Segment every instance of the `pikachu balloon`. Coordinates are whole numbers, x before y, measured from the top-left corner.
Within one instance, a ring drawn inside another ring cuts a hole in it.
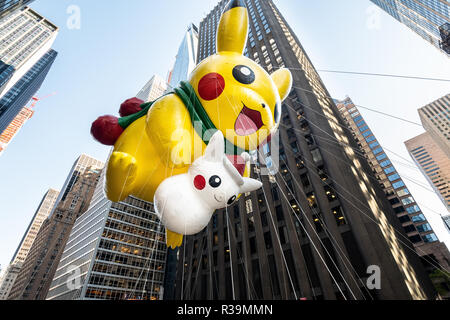
[[[130,195],[151,202],[158,187],[166,178],[187,173],[190,166],[196,159],[202,156],[210,138],[218,129],[224,135],[226,152],[231,157],[256,149],[272,135],[278,128],[281,116],[281,103],[289,94],[292,84],[292,76],[289,70],[282,68],[270,75],[259,65],[243,55],[248,34],[248,12],[243,0],[231,0],[223,11],[217,33],[217,53],[205,59],[195,68],[187,82],[181,83],[179,88],[148,105],[133,101],[138,108],[128,116],[117,120],[109,116],[99,118],[93,125],[91,131],[95,138],[105,144],[114,144],[114,149],[107,166],[105,189],[108,198],[115,202],[121,201]],[[167,245],[173,247],[181,246],[183,236],[167,229]],[[249,177],[248,163],[244,176]]]

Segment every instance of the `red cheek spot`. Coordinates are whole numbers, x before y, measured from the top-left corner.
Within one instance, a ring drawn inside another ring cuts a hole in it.
[[[195,188],[199,190],[203,190],[205,188],[206,184],[206,179],[202,176],[201,175],[197,175],[194,179],[194,184]]]
[[[200,97],[204,100],[208,101],[213,100],[219,97],[223,92],[225,88],[225,80],[220,74],[216,73],[209,73],[203,77],[200,81],[198,85],[198,90]]]

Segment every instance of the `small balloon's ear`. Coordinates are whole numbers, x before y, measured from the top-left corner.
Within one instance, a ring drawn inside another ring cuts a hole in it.
[[[248,178],[243,178],[244,182],[244,183],[240,188],[240,193],[244,194],[245,193],[255,191],[262,187],[263,184],[259,181],[254,179]]]
[[[225,152],[225,148],[224,137],[221,131],[219,129],[210,139],[205,151],[205,160],[212,162],[222,162]]]
[[[231,0],[225,8],[222,14],[217,33],[217,52],[231,51],[242,54],[246,45],[249,27],[248,24],[249,19],[248,15],[248,11],[244,0]]]
[[[271,74],[271,76],[277,87],[280,95],[281,100],[284,101],[287,97],[291,91],[292,87],[293,80],[291,72],[287,69],[286,68],[282,68]]]

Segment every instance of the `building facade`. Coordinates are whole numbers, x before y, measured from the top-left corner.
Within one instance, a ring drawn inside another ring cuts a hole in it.
[[[282,67],[289,67],[293,72],[293,90],[283,106],[279,148],[262,148],[272,157],[259,156],[259,162],[253,167],[252,175],[263,182],[263,189],[253,193],[242,195],[238,203],[226,210],[218,211],[206,229],[198,235],[187,237],[180,251],[176,290],[177,299],[310,299],[422,299],[434,297],[434,291],[425,271],[413,249],[406,242],[407,238],[379,184],[372,184],[368,177],[372,173],[367,160],[354,152],[357,146],[350,132],[346,130],[333,101],[296,36],[272,1],[268,0],[246,0],[250,19],[250,30],[245,54],[256,61],[270,73]],[[228,1],[221,1],[199,25],[199,61],[215,53],[215,36],[222,12]],[[383,272],[381,290],[368,290],[366,284],[368,266],[379,266]],[[266,164],[270,167],[270,159],[280,161],[278,173],[272,168],[273,175],[260,175]],[[232,5],[242,6],[245,1],[233,1]],[[329,145],[330,139],[337,143]]]
[[[418,110],[420,118],[424,128],[432,137],[434,141],[450,159],[450,94],[448,94],[441,98]]]
[[[450,3],[445,0],[370,0],[375,4],[385,11],[397,20],[404,24],[424,39],[443,52],[450,56]]]
[[[69,193],[73,188],[83,174],[84,175],[87,171],[94,170],[102,170],[105,164],[101,161],[89,156],[83,153],[74,163],[64,183],[60,193],[56,202],[64,201]],[[55,211],[56,207],[52,210]],[[51,212],[50,216],[53,214]]]
[[[412,158],[427,180],[433,188],[438,196],[446,207],[450,213],[450,159],[435,141],[431,135],[427,132],[405,142],[406,147]]]
[[[4,273],[0,280],[0,301],[3,300],[7,300],[7,299],[22,266],[22,262],[19,262],[15,263],[10,263]]]
[[[50,213],[55,204],[59,192],[53,189],[49,189],[41,201],[18,247],[15,252],[13,257],[8,267],[0,284],[0,300],[6,300],[17,276],[18,275],[25,260],[43,223]]]
[[[23,78],[26,74],[44,55],[48,53],[58,33],[58,27],[29,7],[25,7],[10,14],[0,19],[0,60],[3,66],[2,69],[7,72],[6,76],[7,82],[3,86],[0,96],[1,99],[19,80]],[[0,74],[0,83],[5,81],[5,77]]]
[[[57,56],[57,52],[51,49],[45,54],[42,57],[8,92],[0,99],[0,133],[3,133],[20,112],[37,92],[44,81],[51,67]]]
[[[186,33],[181,43],[177,54],[176,59],[173,70],[170,72],[170,76],[168,80],[169,86],[168,91],[178,86],[181,81],[185,81],[196,66],[197,64],[198,35],[198,28],[194,24],[190,24]]]
[[[0,154],[1,156],[9,144],[17,134],[23,126],[34,114],[34,110],[28,107],[24,107],[5,130],[0,135]]]
[[[154,75],[149,81],[141,90],[137,95],[136,97],[146,102],[154,101],[155,100],[159,98],[165,93],[167,89],[167,85],[166,81],[161,78],[160,76],[156,75]]]
[[[25,6],[34,1],[35,0],[0,0],[0,18],[1,18],[13,12],[14,11],[24,7]]]
[[[165,230],[157,219],[152,204],[135,198],[131,197],[120,203],[113,203],[106,198],[103,188],[104,175],[96,188],[89,210],[77,220],[63,253],[47,296],[48,300],[160,300],[163,292],[162,288],[165,266],[166,247],[165,242]]]
[[[437,269],[444,268],[450,271],[450,253],[444,243],[440,242],[419,206],[415,201],[408,188],[384,150],[355,105],[349,97],[343,101],[337,102],[337,106],[348,127],[354,135],[360,151],[367,159],[373,173],[370,178],[373,183],[379,183],[390,203],[411,243],[413,244],[416,251],[419,256],[423,257],[422,261],[426,267],[429,274],[433,274]]]
[[[64,200],[58,202],[56,209],[52,211],[52,215],[44,221],[26,258],[7,300],[41,300],[45,299],[66,243],[76,219],[86,211],[88,207],[99,178],[100,171],[94,167],[85,171],[79,178]]]

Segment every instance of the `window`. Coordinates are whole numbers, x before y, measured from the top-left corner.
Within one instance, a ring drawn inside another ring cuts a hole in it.
[[[369,129],[370,128],[366,125],[362,127],[358,130],[361,132],[363,132]]]
[[[399,182],[393,184],[394,189],[397,189],[401,187],[404,187],[405,185],[403,181],[399,181]]]
[[[423,214],[419,214],[419,215],[414,216],[410,219],[414,222],[422,222],[426,221],[425,216]]]
[[[384,171],[387,175],[388,174],[395,172],[395,168],[394,167],[390,167],[386,169],[384,169]]]
[[[411,233],[416,231],[416,229],[412,223],[411,225],[409,225],[405,227],[404,228],[405,232],[407,233]]]
[[[402,200],[402,201],[404,205],[408,205],[414,203],[414,199],[411,197],[409,197]]]
[[[363,137],[367,137],[373,133],[370,131],[366,131],[368,132],[363,133]],[[374,136],[372,141],[376,139],[375,138]]]
[[[379,146],[379,143],[377,142],[375,142],[371,144],[368,146],[372,149],[373,149],[378,146]]]
[[[437,236],[433,233],[428,235],[423,236],[423,240],[428,243],[438,241],[438,240]]]
[[[387,158],[387,155],[386,154],[382,154],[382,155],[376,157],[377,160],[379,161],[383,160]]]
[[[366,122],[364,121],[360,121],[362,122],[357,123],[357,126],[358,128],[366,124]]]
[[[431,226],[427,223],[419,226],[417,226],[417,230],[420,232],[425,232],[430,231],[432,230]]]
[[[369,136],[366,140],[367,143],[371,142],[377,139],[373,136],[370,137]]]
[[[419,212],[420,210],[420,208],[416,205],[413,206],[408,208],[407,209],[408,213],[412,214],[415,213]]]
[[[374,151],[373,149],[373,154],[376,155],[382,152],[383,150],[380,146],[378,149],[377,147]]]
[[[384,161],[380,163],[381,167],[383,167],[383,168],[392,164],[390,160],[385,160],[387,161]]]
[[[397,193],[399,197],[405,196],[410,194],[411,193],[407,190],[409,189],[404,188],[406,189],[403,189],[397,192]]]
[[[313,160],[316,164],[322,162],[322,160],[323,160],[320,152],[319,149],[315,149],[311,151],[311,152],[313,159]]]
[[[388,179],[392,182],[397,180],[400,179],[400,178],[399,174],[395,173],[397,174],[394,174],[388,177]]]
[[[411,221],[410,217],[408,215],[404,215],[406,216],[399,217],[399,221],[402,223],[406,223]]]
[[[337,225],[339,226],[347,224],[342,210],[341,207],[336,207],[332,209],[333,214],[336,220]]]

